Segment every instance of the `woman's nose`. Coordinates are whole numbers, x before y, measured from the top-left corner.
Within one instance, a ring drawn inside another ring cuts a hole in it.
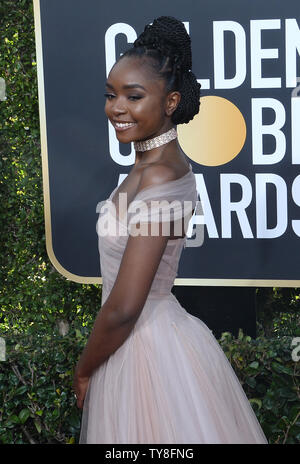
[[[122,99],[115,99],[113,103],[113,107],[112,110],[115,115],[123,114],[126,113],[127,110]]]

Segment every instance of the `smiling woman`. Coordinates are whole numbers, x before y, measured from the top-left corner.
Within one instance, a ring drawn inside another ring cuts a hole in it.
[[[112,69],[109,75],[106,85],[110,92],[106,94],[106,99],[105,112],[110,121],[115,128],[117,137],[120,142],[127,143],[137,140],[145,140],[164,133],[174,125],[165,119],[165,109],[169,112],[177,105],[180,99],[180,94],[176,92],[169,96],[169,100],[166,100],[165,82],[159,79],[153,79],[152,71],[149,74],[149,66],[144,66],[140,64],[141,58],[123,57]],[[165,104],[161,104],[165,99]]]
[[[200,86],[191,70],[192,63],[190,38],[181,22],[171,17],[160,17],[147,27],[136,41],[133,48],[127,51],[112,68],[107,79],[105,113],[115,129],[118,140],[124,143],[134,142],[136,157],[133,168],[120,186],[112,192],[106,203],[112,202],[116,212],[114,216],[106,212],[99,214],[97,228],[103,284],[102,291],[102,306],[87,344],[76,367],[74,382],[78,408],[83,408],[80,443],[138,444],[179,443],[267,443],[264,435],[248,400],[229,362],[209,328],[199,319],[188,314],[171,292],[177,274],[179,261],[185,243],[187,226],[197,202],[196,180],[190,163],[178,143],[176,125],[187,123],[199,112]],[[131,203],[137,198],[143,208],[142,214],[131,216],[125,222],[120,214],[123,194]],[[102,235],[101,230],[112,230],[117,222],[121,233]],[[184,205],[187,201],[191,206],[186,213]],[[159,207],[163,204],[164,214],[160,215]],[[170,227],[163,227],[167,217]],[[156,225],[154,234],[149,226]]]

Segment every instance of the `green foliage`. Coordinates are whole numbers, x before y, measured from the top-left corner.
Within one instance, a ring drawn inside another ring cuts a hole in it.
[[[293,337],[283,336],[279,338],[267,339],[263,337],[252,339],[240,330],[239,335],[235,340],[229,332],[222,333],[220,344],[238,377],[270,444],[275,443],[291,444],[300,442],[300,361],[296,362],[292,357],[292,341]]]
[[[0,14],[2,18],[1,36],[0,77],[5,78],[7,99],[1,102],[0,134],[1,172],[0,180],[1,196],[0,210],[1,226],[0,249],[1,256],[0,273],[1,286],[0,297],[0,328],[21,332],[33,326],[47,323],[54,324],[57,319],[73,320],[80,317],[83,321],[98,311],[101,303],[101,290],[99,285],[79,285],[64,278],[53,267],[46,253],[41,158],[40,149],[35,43],[32,0],[6,1],[1,2]]]
[[[289,336],[296,337],[300,336],[300,288],[270,288],[258,288],[256,292],[257,310],[257,318],[259,333],[260,334],[268,338],[274,337]]]
[[[8,343],[9,361],[0,364],[2,375],[0,382],[1,393],[4,394],[0,425],[2,441],[6,443],[28,442],[27,427],[31,422],[35,424],[35,430],[41,429],[38,435],[42,441],[48,442],[57,429],[57,440],[68,430],[73,433],[67,421],[63,422],[61,411],[67,412],[73,397],[66,383],[69,377],[59,377],[73,368],[78,349],[78,337],[66,348],[69,338],[55,337],[58,321],[64,320],[84,331],[90,326],[101,306],[101,285],[80,285],[66,279],[57,272],[50,262],[46,252],[39,118],[33,8],[33,0],[2,0],[0,6],[0,77],[6,81],[6,100],[0,101],[0,188],[1,192],[0,213],[1,224],[0,247],[1,260],[0,265],[0,334]],[[48,393],[53,400],[58,393],[53,388],[54,382],[60,390],[60,408],[51,409],[46,397]],[[68,363],[64,357],[64,368],[57,374],[56,356],[62,356],[65,349],[68,354]],[[19,379],[14,366],[21,371],[26,385]],[[64,424],[65,431],[60,433],[60,423]],[[19,347],[14,351],[10,350],[12,345]],[[43,404],[47,404],[49,409],[43,409]],[[49,354],[45,352],[46,346],[50,349]]]
[[[84,328],[75,321],[66,337],[60,336],[56,330],[51,334],[34,334],[7,338],[7,360],[0,364],[0,443],[78,443],[80,430],[81,412],[77,409],[72,391],[73,369],[86,342],[92,324]],[[236,339],[228,332],[223,333],[219,342],[234,369],[253,408],[270,444],[293,444],[300,443],[300,363],[292,360],[291,336],[268,340],[264,338],[252,339],[241,332]]]
[[[7,338],[7,361],[0,363],[0,443],[5,444],[13,443],[17,444],[26,443],[56,443],[71,444],[79,440],[80,422],[81,418],[72,391],[73,371],[79,356],[85,344],[87,335],[86,330],[80,330],[72,328],[65,337],[60,336],[56,330],[53,335],[43,334],[34,334],[27,336],[17,336]]]

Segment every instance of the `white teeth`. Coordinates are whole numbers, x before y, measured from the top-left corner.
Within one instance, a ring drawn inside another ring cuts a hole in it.
[[[117,123],[116,121],[115,125],[120,128],[129,127],[133,126],[136,124],[134,123]]]

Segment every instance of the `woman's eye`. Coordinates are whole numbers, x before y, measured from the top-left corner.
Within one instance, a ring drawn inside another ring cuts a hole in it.
[[[129,96],[128,98],[132,100],[138,100],[142,98],[143,97],[139,96],[135,95],[136,96]]]
[[[142,97],[138,95],[131,95],[133,96],[128,96],[128,99],[134,101],[141,99]],[[115,99],[115,95],[108,93],[104,93],[104,97],[109,100],[113,99],[114,97]]]

